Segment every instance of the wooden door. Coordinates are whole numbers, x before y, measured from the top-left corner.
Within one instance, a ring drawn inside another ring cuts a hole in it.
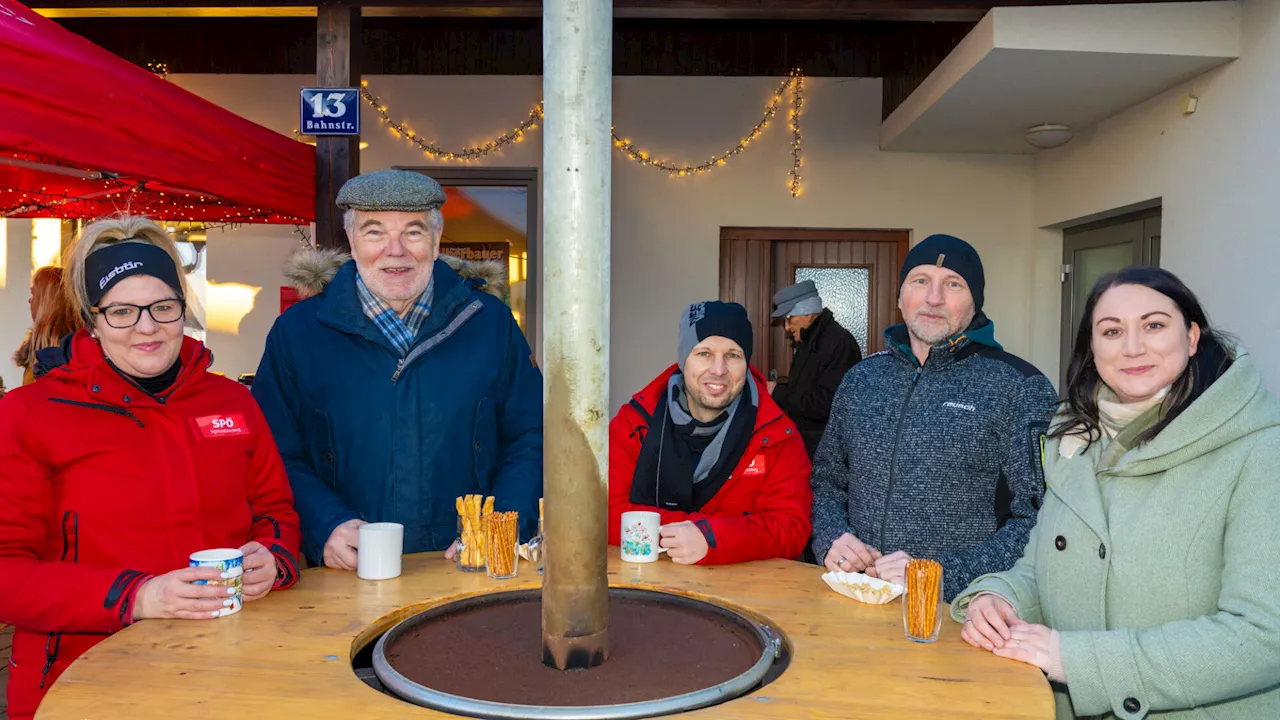
[[[721,228],[720,300],[738,302],[746,307],[755,332],[754,365],[765,374],[775,368],[780,376],[787,376],[793,352],[780,320],[771,321],[773,293],[802,279],[815,279],[825,303],[860,341],[864,355],[884,349],[883,330],[901,320],[897,307],[899,269],[909,246],[909,230],[885,230],[770,228]]]

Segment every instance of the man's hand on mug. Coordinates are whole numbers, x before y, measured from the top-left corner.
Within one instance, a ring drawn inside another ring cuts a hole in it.
[[[863,572],[883,555],[877,549],[865,544],[856,537],[850,533],[845,533],[834,541],[824,560],[824,566],[833,571],[854,572]]]
[[[709,550],[707,541],[701,530],[692,521],[684,521],[661,526],[659,533],[659,545],[667,549],[671,560],[679,564],[695,564],[705,557]]]
[[[326,566],[331,568],[354,571],[357,567],[358,528],[367,523],[359,519],[353,519],[338,525],[331,534],[323,549],[323,561]]]

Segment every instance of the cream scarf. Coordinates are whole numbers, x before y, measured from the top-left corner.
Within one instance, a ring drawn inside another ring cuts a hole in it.
[[[1171,388],[1165,387],[1149,399],[1132,403],[1126,403],[1120,400],[1110,388],[1104,385],[1099,390],[1097,400],[1102,434],[1108,442],[1113,439],[1134,420],[1162,402]],[[1064,436],[1059,445],[1059,453],[1062,457],[1070,459],[1090,442],[1100,440],[1096,429],[1091,436],[1078,432]]]

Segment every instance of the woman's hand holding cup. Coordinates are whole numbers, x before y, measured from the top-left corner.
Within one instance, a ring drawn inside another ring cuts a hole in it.
[[[137,591],[133,606],[133,620],[153,618],[208,619],[219,617],[224,609],[232,606],[235,588],[222,585],[203,584],[198,586],[195,581],[217,581],[223,579],[221,569],[209,567],[185,567],[150,579],[144,582]]]
[[[268,549],[258,542],[252,541],[238,549],[243,553],[243,598],[245,602],[253,601],[265,597],[274,586],[278,572],[276,558]]]

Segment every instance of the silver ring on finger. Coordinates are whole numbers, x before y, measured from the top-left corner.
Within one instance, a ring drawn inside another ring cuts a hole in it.
[[[847,561],[845,557],[844,556],[840,556],[837,561],[837,564],[843,566]]]

